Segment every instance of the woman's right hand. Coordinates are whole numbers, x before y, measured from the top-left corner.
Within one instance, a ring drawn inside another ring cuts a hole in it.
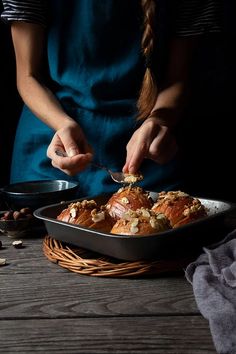
[[[57,130],[53,137],[51,142],[47,150],[47,156],[51,159],[53,167],[57,168],[69,175],[72,176],[84,170],[88,165],[91,161],[93,157],[92,149],[86,140],[85,136],[81,128],[75,121],[71,121],[61,128]],[[57,150],[60,151],[66,155],[66,157],[62,156],[58,156],[56,153]]]

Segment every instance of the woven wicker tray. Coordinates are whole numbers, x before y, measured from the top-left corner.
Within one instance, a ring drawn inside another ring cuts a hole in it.
[[[71,246],[56,240],[47,235],[43,242],[43,251],[46,257],[51,261],[73,272],[85,275],[100,277],[134,277],[156,275],[166,273],[170,273],[183,272],[185,267],[193,260],[191,259],[164,260],[142,261],[122,261],[95,253],[81,248]]]

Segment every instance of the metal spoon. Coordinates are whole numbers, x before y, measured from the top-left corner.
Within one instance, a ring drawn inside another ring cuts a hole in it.
[[[97,168],[102,169],[107,171],[111,177],[116,183],[129,184],[135,183],[143,179],[143,176],[140,174],[134,174],[136,175],[131,174],[127,174],[122,172],[114,172],[109,169],[106,167],[96,163],[92,162],[89,163]],[[59,150],[55,150],[56,155],[62,157],[68,157],[68,156],[65,151]]]

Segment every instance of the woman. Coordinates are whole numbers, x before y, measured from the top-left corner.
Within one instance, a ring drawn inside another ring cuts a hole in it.
[[[140,170],[144,176],[143,188],[159,191],[180,188],[181,182],[176,141],[174,135],[175,128],[180,118],[186,92],[186,85],[191,57],[196,35],[218,30],[217,21],[218,12],[215,0],[200,1],[196,0],[167,1],[143,0],[73,0],[69,2],[65,0],[49,1],[30,0],[26,1],[3,1],[4,9],[2,18],[11,23],[11,29],[16,58],[17,72],[17,87],[25,105],[20,120],[16,136],[12,164],[11,182],[30,180],[63,178],[80,181],[80,196],[98,194],[117,190],[117,186],[105,171],[94,168],[89,162],[94,161],[107,167],[112,170],[134,173]],[[65,152],[69,157],[57,156],[56,149]]]

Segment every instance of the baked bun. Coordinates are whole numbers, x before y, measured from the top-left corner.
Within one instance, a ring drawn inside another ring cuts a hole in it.
[[[110,232],[114,234],[131,235],[135,236],[140,235],[148,235],[165,231],[171,228],[169,221],[164,214],[160,213],[156,213],[149,209],[142,208],[135,211],[129,210],[124,213],[121,219],[117,220],[117,221]]]
[[[119,189],[116,193],[114,193],[108,201],[106,207],[111,217],[117,220],[122,217],[125,212],[129,210],[135,210],[139,209],[143,207],[144,208],[151,209],[152,205],[153,205],[153,201],[147,192],[140,187],[134,186],[128,186]]]
[[[100,231],[109,232],[114,224],[115,222],[111,217],[107,211],[105,206],[98,207],[97,203],[93,200],[84,200],[81,202],[72,203],[57,216],[57,220],[58,220],[78,225],[85,227],[92,228],[96,229]]]
[[[201,218],[207,216],[207,212],[205,207],[201,204],[200,200],[180,191],[171,191],[167,192],[163,192],[159,193],[158,201],[153,205],[152,210],[156,212],[165,214],[170,221],[171,226],[174,228],[187,224],[193,221]]]

